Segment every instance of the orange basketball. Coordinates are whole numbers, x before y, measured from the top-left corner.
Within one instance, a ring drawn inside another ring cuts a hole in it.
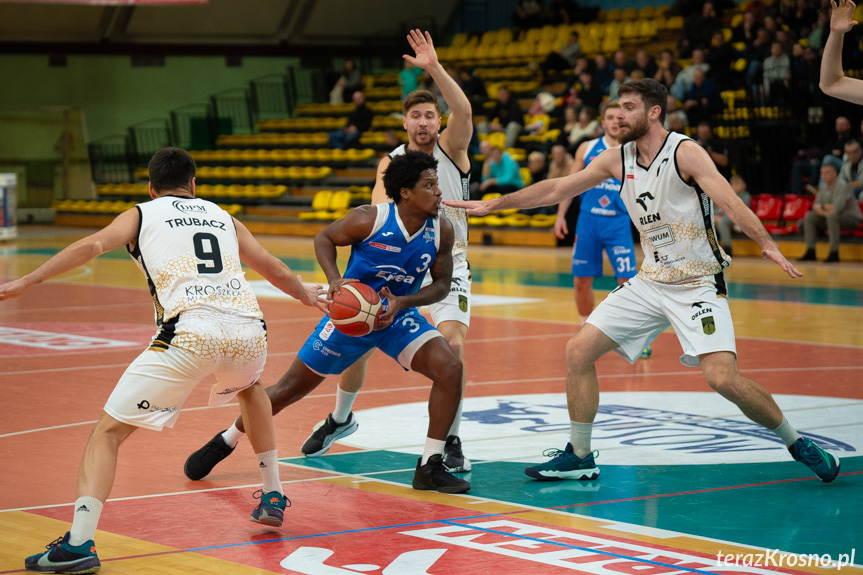
[[[360,283],[350,283],[340,286],[340,293],[333,294],[333,301],[327,306],[330,320],[338,331],[348,336],[363,336],[369,334],[374,328],[377,323],[381,313],[382,305],[379,295],[368,285]]]

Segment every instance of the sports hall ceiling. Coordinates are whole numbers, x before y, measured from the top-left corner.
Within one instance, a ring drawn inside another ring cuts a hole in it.
[[[92,5],[0,1],[0,52],[33,52],[72,51],[110,53],[160,50],[201,51],[211,47],[272,54],[284,49],[284,54],[326,51],[330,47],[355,46],[359,48],[392,43],[402,38],[403,31],[412,26],[443,29],[450,19],[459,0],[438,0],[434,2],[419,2],[399,0],[211,0],[205,5],[148,6],[116,5]]]

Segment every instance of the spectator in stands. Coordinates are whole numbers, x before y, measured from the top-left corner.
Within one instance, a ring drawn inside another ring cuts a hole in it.
[[[475,115],[481,111],[483,103],[488,100],[488,95],[484,81],[469,68],[463,67],[458,71],[459,81],[458,82],[471,104],[472,110]]]
[[[753,96],[760,96],[762,91],[762,77],[763,63],[766,58],[771,55],[771,37],[765,28],[759,28],[752,43],[747,45],[744,51],[744,57],[747,61],[747,67],[745,84],[747,88]]]
[[[788,91],[791,85],[791,68],[790,59],[784,51],[782,44],[775,40],[771,45],[771,55],[764,60],[762,71],[764,98],[765,105],[784,105],[788,100]]]
[[[685,100],[693,81],[694,74],[696,70],[701,70],[706,73],[710,70],[710,65],[706,62],[704,50],[696,49],[692,53],[692,63],[684,68],[677,76],[674,83],[671,88],[671,93],[679,100]]]
[[[569,154],[568,154],[565,146],[558,144],[552,147],[551,153],[552,159],[548,170],[547,179],[552,179],[565,176],[569,174],[573,161],[573,157]]]
[[[353,59],[348,58],[344,61],[342,72],[330,94],[330,104],[340,104],[351,100],[354,92],[362,90],[363,86],[362,76]]]
[[[796,194],[804,194],[807,190],[804,186],[804,177],[809,174],[810,193],[816,193],[820,175],[821,159],[827,155],[831,155],[841,160],[843,155],[846,143],[851,139],[851,124],[847,117],[839,116],[834,123],[836,135],[835,139],[826,142],[822,149],[804,150],[799,150],[792,166],[791,191]]]
[[[719,172],[724,178],[729,179],[731,174],[729,150],[723,141],[714,136],[710,123],[706,121],[702,121],[697,125],[696,140],[699,145],[706,150],[716,166]]]
[[[608,101],[616,101],[619,99],[618,88],[629,80],[625,68],[615,68],[613,74],[613,79],[609,86],[608,95]]]
[[[723,213],[721,209],[717,207],[714,215],[714,219],[720,243],[726,254],[732,257],[732,232],[734,224],[727,215]],[[733,175],[729,181],[732,188],[744,203],[747,207],[751,207],[751,196],[747,189],[747,185],[744,179],[738,175]]]
[[[644,49],[639,49],[636,54],[634,69],[639,69],[644,73],[645,77],[652,78],[657,74],[658,67],[654,58]]]
[[[742,42],[747,45],[751,45],[755,41],[759,25],[757,21],[755,12],[749,11],[744,13],[740,23],[732,31],[732,42]]]
[[[863,190],[863,148],[860,141],[856,139],[851,139],[846,143],[844,148],[845,156],[839,174],[840,179],[847,184],[856,200]]]
[[[360,91],[355,91],[351,97],[356,106],[352,112],[348,115],[346,127],[329,133],[329,144],[333,147],[340,149],[344,149],[358,142],[363,132],[367,131],[371,126],[373,115],[373,111],[366,105],[363,93]]]
[[[572,98],[566,101],[570,104],[578,107],[585,106],[596,108],[602,103],[603,95],[600,91],[598,85],[595,83],[593,74],[588,70],[584,70],[579,74],[578,79],[570,88]]]
[[[613,55],[613,59],[612,63],[615,69],[622,68],[626,71],[627,77],[634,67],[634,63],[627,58],[626,53],[622,50],[617,50]]]
[[[810,211],[806,213],[803,222],[804,239],[806,246],[806,251],[799,261],[814,261],[816,257],[815,248],[818,234],[826,229],[829,236],[829,254],[824,262],[839,262],[840,231],[845,230],[854,230],[863,220],[860,207],[850,188],[837,177],[842,165],[841,160],[832,155],[826,155],[821,164],[821,181],[815,201]]]
[[[714,114],[720,111],[723,107],[723,103],[715,84],[712,79],[708,78],[704,71],[695,69],[693,77],[693,82],[684,101],[683,106],[686,111],[687,115],[693,123],[705,121],[709,121]]]
[[[718,92],[733,89],[737,87],[737,83],[735,79],[735,73],[732,67],[735,57],[734,51],[730,44],[725,41],[725,36],[721,29],[714,33],[709,51],[705,54],[705,61],[710,67],[710,76],[715,83]]]
[[[653,78],[670,90],[682,68],[675,58],[674,52],[669,49],[663,49],[660,55],[660,61]]]
[[[540,65],[541,79],[543,83],[547,80],[549,72],[553,70],[566,70],[575,66],[575,62],[581,55],[582,50],[579,41],[579,35],[577,31],[573,30],[570,34],[569,41],[562,47],[548,54]]]
[[[577,3],[573,0],[551,0],[550,4],[546,7],[543,13],[543,20],[545,24],[553,26],[568,25],[580,21],[579,16],[580,9]]]
[[[594,57],[594,79],[599,88],[601,93],[606,94],[613,78],[614,67],[603,54],[599,53]]]
[[[799,43],[795,43],[792,50],[791,68],[792,76],[792,93],[796,95],[792,100],[800,113],[804,113],[806,109],[815,106],[821,106],[823,93],[818,87],[820,76],[820,60],[814,50],[810,47],[804,47]]]
[[[714,32],[722,29],[722,24],[717,16],[713,1],[703,2],[701,13],[690,14],[685,21],[678,44],[678,54],[683,58],[689,57],[695,49],[707,49]]]
[[[518,30],[523,30],[540,26],[542,25],[543,3],[539,0],[518,0],[513,12],[513,26]]]
[[[547,179],[548,167],[546,161],[546,154],[539,151],[532,151],[527,158],[527,167],[530,174],[530,184]]]
[[[782,0],[780,4],[779,15],[779,21],[781,25],[786,26],[791,30],[802,31],[810,26],[817,18],[817,10],[806,0]]]
[[[513,98],[507,86],[501,86],[498,90],[498,98],[488,117],[493,120],[482,122],[477,125],[477,131],[481,134],[485,134],[497,132],[504,132],[506,136],[505,147],[510,148],[515,147],[519,135],[523,127],[524,114],[516,98]]]
[[[665,126],[667,130],[685,134],[685,128],[689,126],[689,121],[686,113],[679,105],[678,100],[670,94],[667,97],[666,117]]]
[[[520,172],[520,168],[517,162],[499,146],[491,145],[482,170],[482,181],[479,187],[481,194],[492,193],[508,194],[524,187]]]
[[[818,12],[816,21],[812,25],[812,29],[807,38],[808,42],[807,46],[816,51],[820,51],[823,47],[830,30],[829,25],[829,15],[823,10],[819,10]]]
[[[398,82],[401,87],[401,99],[403,102],[406,96],[417,89],[419,80],[424,74],[423,70],[414,66],[410,61],[405,60],[403,64],[403,68],[399,73],[398,78]]]
[[[600,125],[596,118],[597,114],[596,109],[584,106],[578,110],[577,117],[578,118],[575,127],[568,133],[568,151],[575,151],[581,143],[586,140],[595,138],[599,136]]]
[[[392,129],[387,129],[385,135],[384,144],[387,150],[396,148],[403,143],[399,139],[396,130]]]

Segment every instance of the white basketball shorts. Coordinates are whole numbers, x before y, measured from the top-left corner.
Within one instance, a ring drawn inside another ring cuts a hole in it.
[[[450,292],[444,299],[428,306],[434,326],[446,321],[457,321],[469,327],[470,319],[471,279],[468,262],[464,261],[454,267]],[[421,286],[425,287],[431,283],[431,275],[427,273]]]
[[[185,312],[173,327],[162,326],[150,346],[132,362],[121,377],[103,409],[110,415],[123,423],[160,431],[164,426],[173,427],[182,406],[196,385],[207,376],[214,375],[217,380],[210,390],[209,405],[216,406],[226,403],[258,380],[266,362],[267,343],[265,325],[259,320],[226,315],[195,312]]]
[[[597,307],[586,321],[599,329],[619,345],[616,351],[631,363],[635,362],[643,350],[663,331],[670,326],[674,328],[684,352],[680,359],[683,365],[695,367],[701,363],[698,355],[721,351],[736,353],[735,335],[727,297],[718,293],[715,285],[683,286],[665,284],[644,280],[637,276],[611,292]]]

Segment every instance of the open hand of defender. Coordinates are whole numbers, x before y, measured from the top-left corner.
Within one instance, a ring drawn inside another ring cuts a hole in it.
[[[458,200],[456,201],[443,201],[442,203],[447,206],[455,208],[462,208],[466,210],[467,215],[472,216],[483,216],[488,214],[493,208],[490,204],[495,200],[477,201],[479,200],[467,201]]]
[[[407,37],[408,41],[417,56],[414,57],[404,53],[403,58],[418,67],[424,70],[438,65],[438,60],[430,34],[425,31],[425,35],[418,29],[413,29]]]
[[[839,33],[844,34],[850,31],[859,22],[851,20],[856,6],[854,2],[850,0],[830,0],[833,7],[830,24],[830,30]]]
[[[790,263],[784,255],[776,248],[762,249],[762,257],[775,263],[788,275],[792,278],[798,278],[803,276],[803,273],[798,270],[794,265]]]
[[[302,284],[302,276],[297,274],[297,279],[303,286],[305,292],[300,300],[305,305],[311,307],[316,307],[323,312],[327,312],[323,298],[327,293],[321,284],[308,285]]]

